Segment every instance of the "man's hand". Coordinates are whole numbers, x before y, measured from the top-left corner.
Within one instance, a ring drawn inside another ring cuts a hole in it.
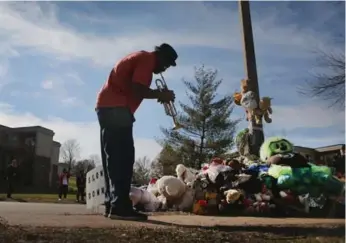
[[[175,96],[174,91],[170,90],[164,90],[160,92],[158,96],[158,102],[162,103],[161,104],[165,103],[174,102],[175,98]]]

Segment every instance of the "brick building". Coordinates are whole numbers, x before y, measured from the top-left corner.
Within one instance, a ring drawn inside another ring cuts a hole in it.
[[[55,190],[57,178],[58,170],[59,153],[61,144],[53,140],[54,132],[46,128],[39,126],[13,128],[0,125],[0,191],[5,191],[5,186],[4,179],[6,168],[13,158],[19,162],[18,173],[17,192],[46,192]]]
[[[299,153],[306,157],[307,156],[309,156],[313,161],[320,162],[327,165],[329,163],[333,160],[334,156],[340,155],[341,150],[344,145],[345,147],[345,144],[335,144],[337,145],[333,145],[315,148],[311,148],[299,146],[294,146],[294,151]]]

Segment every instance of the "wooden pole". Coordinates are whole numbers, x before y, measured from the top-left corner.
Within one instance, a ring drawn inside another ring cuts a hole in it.
[[[257,104],[259,103],[259,96],[260,98],[257,73],[255,53],[254,43],[253,36],[251,19],[250,10],[250,5],[248,0],[239,0],[239,8],[242,30],[243,42],[245,65],[245,69],[246,75],[249,80],[249,89],[255,92],[256,96]],[[259,156],[259,150],[261,145],[264,141],[264,137],[263,128],[262,124],[256,124],[254,119],[249,120],[250,140],[250,153]]]

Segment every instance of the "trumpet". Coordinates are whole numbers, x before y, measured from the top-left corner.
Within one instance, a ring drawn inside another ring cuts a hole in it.
[[[164,105],[164,107],[166,115],[170,116],[173,120],[174,126],[172,129],[173,130],[177,130],[183,127],[177,120],[177,112],[174,104],[171,100],[171,102],[162,104]],[[168,90],[167,84],[166,83],[164,77],[160,73],[161,79],[156,79],[155,82],[156,86],[159,91]]]

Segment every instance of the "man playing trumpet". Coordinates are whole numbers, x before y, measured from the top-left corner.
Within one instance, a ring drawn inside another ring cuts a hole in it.
[[[105,178],[105,216],[115,219],[140,220],[146,220],[147,216],[134,211],[129,196],[135,158],[133,131],[134,113],[144,99],[155,99],[161,103],[165,103],[174,102],[175,96],[174,91],[166,89],[162,90],[150,89],[153,74],[159,74],[163,72],[171,66],[176,66],[177,52],[169,45],[165,43],[157,46],[153,52],[141,51],[130,54],[119,61],[111,71],[108,79],[103,86],[97,97],[96,110],[100,126],[101,148],[102,161]]]

